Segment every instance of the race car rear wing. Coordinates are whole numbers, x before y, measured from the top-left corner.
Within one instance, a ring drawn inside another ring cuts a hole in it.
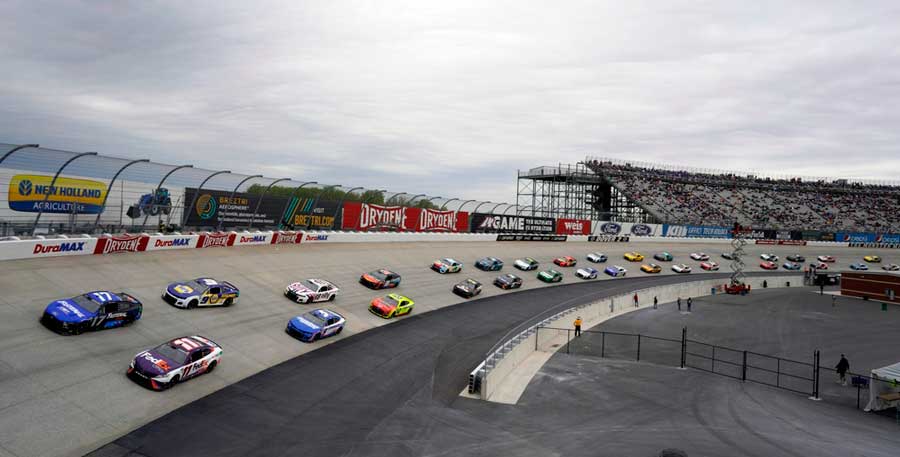
[[[220,281],[220,284],[228,287],[235,290],[235,291],[239,292],[239,289],[231,283],[226,281]]]

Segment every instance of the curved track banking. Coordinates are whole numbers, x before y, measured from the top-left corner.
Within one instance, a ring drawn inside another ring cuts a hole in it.
[[[176,439],[178,417],[205,417],[214,410],[221,414],[205,436],[221,438],[217,450],[235,443],[234,449],[270,449],[278,454],[277,440],[264,444],[254,438],[248,448],[227,436],[268,436],[252,424],[257,423],[293,433],[296,427],[320,431],[321,436],[298,432],[295,442],[334,455],[329,439],[347,443],[343,450],[352,450],[391,408],[426,390],[441,405],[454,401],[466,373],[504,331],[555,303],[581,295],[587,301],[594,296],[626,291],[640,283],[684,280],[666,275],[636,279],[581,282],[566,268],[566,283],[579,282],[578,286],[540,290],[518,299],[489,285],[494,274],[477,271],[470,264],[483,255],[500,256],[509,266],[514,258],[529,255],[545,263],[560,255],[574,255],[581,260],[588,251],[604,250],[616,264],[626,250],[637,249],[647,254],[668,248],[681,261],[690,251],[704,249],[715,256],[725,245],[558,243],[394,243],[386,244],[335,244],[164,252],[135,255],[77,257],[4,262],[0,283],[0,432],[0,455],[77,455],[97,447],[175,409],[283,361],[292,360],[221,391],[117,441],[117,445],[152,452],[149,439],[152,430],[168,429],[172,436],[154,444],[177,454],[203,453],[229,454],[193,447],[194,439]],[[195,332],[211,337],[226,349],[222,365],[217,371],[162,393],[149,392],[127,380],[122,372],[134,354],[169,338]],[[146,303],[143,320],[127,328],[69,337],[57,336],[38,325],[37,318],[48,301],[94,289],[126,290]],[[340,339],[307,345],[288,337],[282,330],[287,320],[308,307],[291,303],[280,294],[287,283],[305,277],[322,277],[338,283],[344,293],[331,306],[349,319],[348,327]],[[234,282],[242,291],[241,302],[228,309],[177,310],[157,298],[166,282],[205,274]],[[369,299],[381,294],[356,284],[359,273],[378,267],[394,268],[404,276],[399,292],[416,299],[416,311],[393,326],[365,311]],[[751,255],[770,250],[782,254],[798,251],[809,257],[822,253],[835,254],[845,266],[871,250],[769,247],[749,246]],[[461,300],[449,292],[454,283],[469,275],[485,283],[484,299],[426,314]],[[462,274],[441,276],[427,269],[431,260],[452,255],[467,265]],[[544,286],[528,273],[524,289]],[[327,347],[300,358],[292,358],[322,346]],[[629,274],[641,276],[632,263]],[[898,261],[884,251],[885,261]],[[356,333],[379,328],[355,338]]]

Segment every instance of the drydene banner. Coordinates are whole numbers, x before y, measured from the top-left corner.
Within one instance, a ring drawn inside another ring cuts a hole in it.
[[[14,175],[10,181],[8,193],[8,205],[11,210],[25,212],[40,212],[42,207],[44,213],[90,214],[102,213],[107,184],[102,182],[90,180],[59,177],[51,188],[53,177],[41,175]]]
[[[432,209],[424,209],[415,207],[385,206],[373,204],[356,202],[345,202],[342,221],[342,228],[346,230],[375,231],[397,231],[402,230],[424,232],[467,232],[469,221],[469,212],[443,211]]]
[[[146,250],[150,239],[150,235],[140,234],[131,235],[125,234],[122,235],[98,238],[94,254],[106,254],[128,252],[141,252]]]
[[[474,213],[471,218],[471,232],[506,233],[542,233],[553,234],[556,230],[556,224],[554,218],[549,218],[526,216],[513,216],[479,213]]]

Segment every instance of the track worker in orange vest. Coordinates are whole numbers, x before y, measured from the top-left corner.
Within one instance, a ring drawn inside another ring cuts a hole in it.
[[[581,332],[582,319],[579,315],[575,320],[574,322],[575,336],[580,336]]]

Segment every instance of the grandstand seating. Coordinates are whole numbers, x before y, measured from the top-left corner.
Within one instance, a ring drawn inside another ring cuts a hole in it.
[[[753,227],[788,230],[818,230],[840,232],[900,232],[900,187],[834,180],[819,179],[815,180],[763,178],[726,173],[719,174],[666,169],[649,166],[636,166],[588,158],[586,164],[589,169],[605,177],[622,193],[633,200],[661,221],[679,224],[729,226],[735,222]]]

